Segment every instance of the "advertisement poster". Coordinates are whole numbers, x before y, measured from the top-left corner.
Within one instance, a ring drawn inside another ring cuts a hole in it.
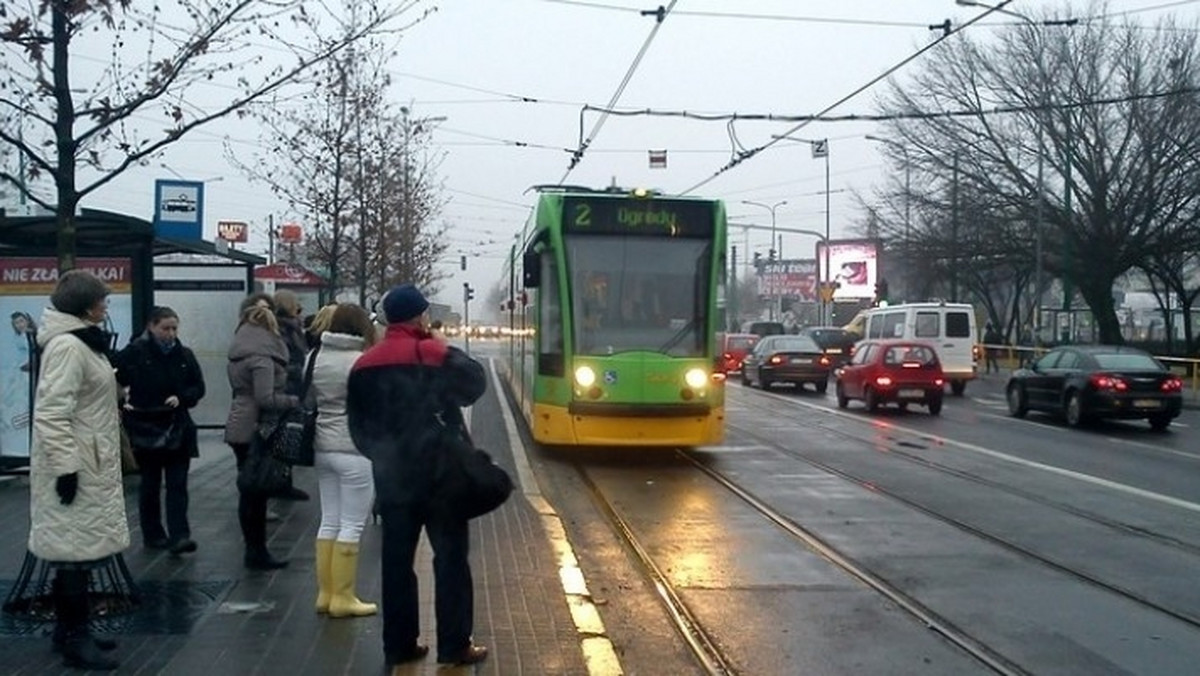
[[[815,302],[817,298],[816,275],[816,262],[810,258],[803,260],[785,260],[773,263],[765,263],[761,265],[757,275],[758,283],[758,295],[766,297],[778,297],[794,299],[801,302]]]
[[[875,285],[879,277],[878,262],[879,242],[875,240],[835,240],[829,243],[829,264],[831,275],[827,278],[824,269],[826,255],[824,242],[817,244],[817,258],[818,278],[822,280],[829,279],[841,285],[834,291],[834,300],[847,300],[870,299],[875,296]]]
[[[53,257],[40,258],[0,258],[0,359],[0,458],[27,458],[29,454],[31,400],[34,375],[30,366],[35,344],[37,329],[58,277],[57,262]],[[109,301],[109,315],[104,329],[117,334],[117,346],[125,346],[132,323],[131,265],[130,259],[79,258],[76,267],[92,272],[106,283],[112,291]]]

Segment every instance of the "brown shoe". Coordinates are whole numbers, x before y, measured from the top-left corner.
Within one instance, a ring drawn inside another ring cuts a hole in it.
[[[483,646],[476,645],[471,643],[454,657],[449,659],[439,659],[439,663],[446,664],[466,665],[475,664],[484,661],[487,657],[488,653],[488,649]]]

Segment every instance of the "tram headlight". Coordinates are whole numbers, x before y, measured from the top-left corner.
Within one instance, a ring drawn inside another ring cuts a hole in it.
[[[590,366],[580,366],[575,371],[575,380],[578,385],[584,388],[589,388],[595,383],[596,379],[595,371]]]
[[[708,375],[702,368],[695,368],[685,372],[685,381],[688,386],[694,389],[699,389],[704,387],[708,381]]]

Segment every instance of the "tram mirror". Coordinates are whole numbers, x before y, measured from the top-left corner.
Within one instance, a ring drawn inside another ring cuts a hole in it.
[[[541,257],[539,253],[532,251],[528,251],[523,254],[523,284],[525,288],[535,288],[540,285]]]

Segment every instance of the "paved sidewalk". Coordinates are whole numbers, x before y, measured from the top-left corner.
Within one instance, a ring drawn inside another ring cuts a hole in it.
[[[380,617],[332,620],[316,615],[312,608],[315,592],[313,539],[320,516],[313,470],[299,469],[296,483],[315,497],[310,502],[272,502],[282,520],[269,524],[269,547],[292,562],[287,569],[270,573],[246,571],[241,565],[242,548],[236,514],[235,468],[231,451],[221,443],[220,430],[201,431],[201,457],[194,462],[190,479],[190,520],[199,552],[178,558],[161,551],[142,550],[136,515],[136,476],[125,481],[133,544],[124,555],[145,599],[137,612],[96,622],[97,630],[120,639],[121,674],[217,675],[248,674],[384,674]],[[472,668],[438,668],[434,655],[397,673],[562,674],[587,674],[578,634],[566,602],[555,556],[539,515],[518,490],[500,510],[472,522],[472,562],[476,595],[476,641],[491,648],[488,660]],[[71,674],[50,651],[49,626],[0,615],[0,674]],[[0,595],[6,596],[22,564],[28,528],[28,484],[24,478],[0,484],[0,580]],[[473,408],[473,436],[517,478],[495,391],[490,393]],[[364,534],[358,593],[366,600],[380,600],[379,525],[369,524]],[[434,642],[431,553],[424,539],[417,558],[422,597],[422,642]]]

